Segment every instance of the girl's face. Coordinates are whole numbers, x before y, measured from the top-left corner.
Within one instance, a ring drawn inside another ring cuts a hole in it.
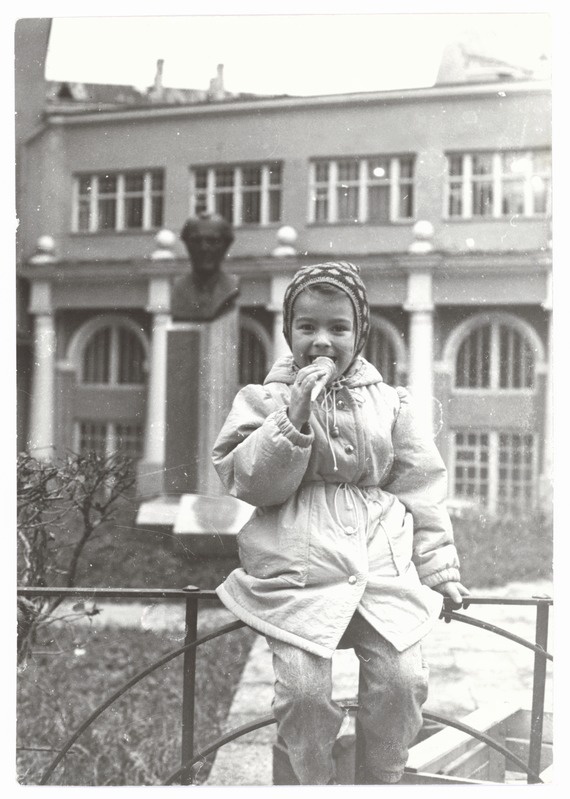
[[[350,299],[340,292],[324,296],[309,291],[302,291],[295,301],[293,309],[291,339],[293,358],[298,367],[302,368],[312,363],[317,356],[328,356],[335,362],[338,376],[342,375],[350,365],[353,359],[355,347],[355,332],[354,313]]]

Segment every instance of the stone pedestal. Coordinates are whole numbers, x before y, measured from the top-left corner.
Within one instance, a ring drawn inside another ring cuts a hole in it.
[[[169,495],[198,494],[220,497],[225,491],[211,463],[211,453],[213,445],[230,408],[237,389],[239,344],[238,311],[234,309],[211,322],[172,322],[167,331],[167,362],[166,371],[164,492]]]

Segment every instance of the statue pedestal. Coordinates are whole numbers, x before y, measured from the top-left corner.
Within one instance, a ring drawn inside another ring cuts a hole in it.
[[[211,463],[211,454],[214,442],[229,411],[237,389],[239,333],[237,309],[233,309],[217,319],[209,322],[173,322],[167,334],[167,373],[165,410],[166,416],[164,490],[167,494],[197,493],[212,496],[224,495],[224,489]]]
[[[137,517],[137,526],[158,529],[171,529],[177,537],[193,536],[210,549],[215,536],[229,535],[233,542],[228,549],[235,549],[235,534],[241,526],[244,512],[251,513],[252,508],[233,498],[224,496],[225,490],[211,462],[212,448],[230,409],[238,384],[239,327],[237,309],[232,309],[217,319],[206,322],[169,322],[166,332],[166,379],[164,409],[164,466],[153,471],[154,490],[145,490],[142,495],[154,494],[154,499],[141,503]],[[198,517],[189,507],[195,509],[200,501]]]

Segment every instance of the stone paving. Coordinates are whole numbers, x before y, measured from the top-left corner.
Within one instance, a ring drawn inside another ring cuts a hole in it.
[[[519,707],[530,708],[534,657],[531,651],[493,633],[459,622],[446,623],[441,620],[424,640],[424,655],[430,666],[430,694],[425,709],[460,719],[475,710],[496,703],[513,702]],[[270,725],[225,745],[218,753],[206,784],[211,786],[272,785],[272,745],[275,739],[275,725]],[[227,731],[271,713],[273,682],[270,650],[261,635],[255,642],[246,665],[226,723]],[[535,611],[533,607],[489,605],[473,605],[464,613],[504,628],[528,640],[535,640]],[[357,660],[351,649],[336,652],[333,658],[334,699],[355,698],[357,691]],[[552,584],[545,582],[531,584],[514,583],[505,587],[476,592],[481,596],[528,598],[537,595],[552,595]],[[552,668],[550,664],[547,670],[546,710],[552,710]],[[552,650],[552,615],[551,611],[549,646]]]

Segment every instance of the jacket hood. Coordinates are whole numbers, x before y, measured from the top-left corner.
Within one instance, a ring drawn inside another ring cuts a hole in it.
[[[370,385],[383,382],[383,378],[379,372],[374,366],[361,356],[357,357],[346,373],[341,377],[339,382],[349,388],[353,388]],[[298,370],[294,363],[292,355],[287,355],[282,357],[276,361],[264,381],[264,385],[273,382],[281,382],[289,385],[294,384]]]

